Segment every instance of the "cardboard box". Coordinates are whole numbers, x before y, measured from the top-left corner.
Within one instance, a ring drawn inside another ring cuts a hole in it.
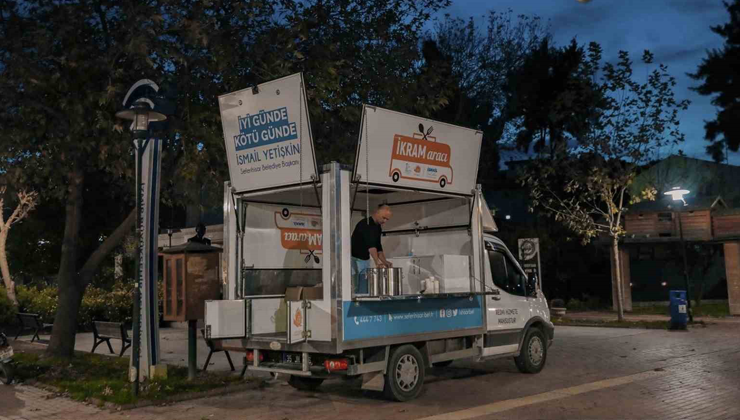
[[[323,300],[323,287],[287,287],[285,294],[285,301],[299,301],[304,299],[309,300]]]

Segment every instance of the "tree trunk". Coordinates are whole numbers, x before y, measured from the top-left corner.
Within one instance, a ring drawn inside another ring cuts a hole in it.
[[[59,299],[50,343],[47,349],[47,354],[59,357],[70,358],[74,356],[75,337],[77,330],[77,318],[79,309],[86,286],[79,284],[78,278],[77,267],[80,248],[79,239],[82,218],[84,177],[81,171],[74,170],[67,175],[68,183],[67,199],[65,205],[65,226],[61,252],[61,260],[58,275]]]
[[[78,272],[77,268],[79,259],[79,245],[78,240],[81,227],[83,176],[79,174],[70,175],[70,179],[74,179],[78,182],[70,182],[66,207],[66,214],[64,238],[62,249],[62,256],[58,278],[59,294],[58,307],[54,322],[52,337],[47,353],[60,357],[73,357],[77,327],[77,319],[83,296],[87,286],[104,260],[122,241],[135,224],[136,218],[136,208],[132,209],[126,218],[89,257]]]
[[[15,291],[15,282],[12,280],[7,259],[6,244],[8,235],[9,227],[7,227],[0,232],[0,273],[2,276],[8,298],[12,301],[14,305],[18,306],[18,303]]]
[[[81,269],[79,274],[80,280],[85,286],[89,284],[93,277],[104,260],[123,240],[128,232],[129,233],[135,225],[136,219],[136,208],[133,208],[124,220],[89,257]]]
[[[614,282],[616,282],[617,296],[617,305],[618,321],[624,321],[623,300],[622,278],[621,267],[621,262],[619,256],[619,251],[618,244],[619,242],[618,237],[614,236],[612,238],[612,245],[611,250],[615,266],[614,269],[614,276],[612,280]]]

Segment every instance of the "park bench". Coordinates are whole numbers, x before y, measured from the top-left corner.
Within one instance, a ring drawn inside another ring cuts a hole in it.
[[[221,340],[215,340],[206,338],[204,329],[201,329],[201,333],[206,343],[210,350],[203,369],[204,373],[207,370],[212,354],[220,352],[224,352],[226,356],[232,371],[236,371],[232,361],[230,357],[229,351],[223,348]]]
[[[117,339],[122,341],[122,348],[119,357],[123,356],[125,350],[131,346],[131,339],[128,337],[126,329],[123,323],[107,322],[93,321],[94,345],[90,353],[94,353],[97,346],[105,342],[109,348],[111,354],[115,354],[112,348],[110,341],[112,339]]]
[[[30,342],[37,340],[41,341],[38,333],[44,331],[53,327],[53,324],[42,323],[38,314],[24,313],[18,313],[17,317],[21,325],[21,328],[14,339],[16,340],[27,330],[33,331],[34,334]]]

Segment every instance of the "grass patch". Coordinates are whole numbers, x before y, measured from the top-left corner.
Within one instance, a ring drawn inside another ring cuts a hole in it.
[[[562,326],[585,326],[600,327],[623,328],[661,329],[668,329],[669,325],[669,321],[641,321],[637,320],[633,321],[627,321],[591,319],[552,318],[552,320],[555,325]]]
[[[53,386],[68,394],[73,400],[84,401],[93,398],[121,405],[129,404],[144,400],[149,401],[161,401],[178,394],[204,391],[244,382],[239,376],[200,372],[193,381],[187,381],[187,367],[168,366],[168,377],[164,379],[155,379],[141,384],[138,398],[133,395],[127,373],[129,366],[128,358],[107,357],[88,353],[78,353],[73,360],[40,357],[42,355],[31,353],[18,353],[14,356],[17,377],[22,380],[34,379],[40,383]]]
[[[728,303],[703,303],[699,306],[692,306],[692,310],[694,317],[715,317],[717,318],[730,316]],[[640,315],[661,315],[670,316],[670,310],[668,306],[653,305],[653,306],[638,307],[634,306],[631,314]]]

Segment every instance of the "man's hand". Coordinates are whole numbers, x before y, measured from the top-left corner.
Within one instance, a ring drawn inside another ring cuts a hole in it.
[[[387,265],[384,263],[380,261],[377,261],[379,262],[375,262],[377,263],[375,264],[377,268],[387,268]]]

